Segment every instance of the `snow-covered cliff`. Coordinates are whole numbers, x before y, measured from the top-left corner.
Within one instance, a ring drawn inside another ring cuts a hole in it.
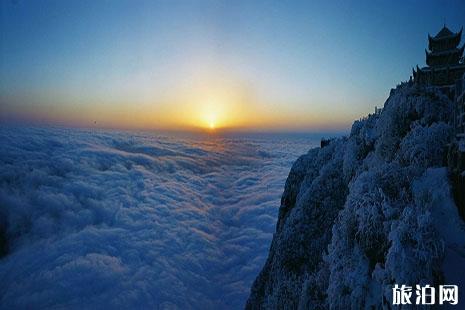
[[[348,137],[333,140],[328,146],[311,150],[297,160],[290,171],[282,198],[278,221],[267,261],[254,283],[247,304],[248,309],[337,309],[350,307],[356,309],[391,304],[391,288],[394,283],[412,285],[439,284],[447,280],[454,281],[453,266],[443,264],[453,257],[463,268],[465,248],[465,232],[452,198],[445,163],[447,144],[453,139],[453,130],[449,124],[454,103],[435,88],[421,88],[403,83],[392,91],[382,111],[355,122]],[[455,222],[454,228],[444,230],[445,222]]]

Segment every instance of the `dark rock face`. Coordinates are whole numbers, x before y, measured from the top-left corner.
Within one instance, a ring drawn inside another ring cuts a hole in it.
[[[389,303],[390,283],[437,283],[440,279],[440,264],[442,257],[440,236],[436,236],[430,215],[432,202],[428,197],[425,173],[429,167],[441,167],[446,153],[446,146],[452,139],[452,129],[448,124],[454,103],[435,89],[426,89],[402,84],[391,94],[382,111],[354,123],[349,137],[333,140],[323,148],[312,149],[295,162],[289,174],[281,201],[277,226],[266,263],[253,285],[246,309],[308,309],[381,307],[383,302]],[[405,271],[397,265],[401,258],[413,259],[421,265],[405,266]]]

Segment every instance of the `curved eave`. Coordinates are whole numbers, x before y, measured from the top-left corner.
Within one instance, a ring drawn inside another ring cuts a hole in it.
[[[460,38],[462,33],[463,28],[460,31],[451,35],[446,36],[442,37],[432,37],[428,34],[429,39],[433,42],[436,42],[444,40],[456,39],[457,37]]]
[[[426,63],[429,67],[430,66],[432,65],[431,60],[432,57],[431,53],[429,53],[425,48]]]
[[[435,47],[439,47],[441,45],[440,42],[449,41],[453,44],[453,45],[458,46],[461,40],[463,29],[463,25],[458,33],[454,33],[451,35],[440,37],[434,36],[433,38],[428,32],[428,49],[431,50],[435,49]]]
[[[460,48],[456,48],[449,50],[441,52],[429,52],[429,51],[425,49],[425,53],[427,58],[433,58],[444,57],[457,54],[460,56],[463,54],[464,50],[465,44]]]
[[[431,37],[432,36],[428,35],[428,48],[431,50],[433,50],[435,45],[436,46],[441,45],[441,42],[449,42],[454,45],[457,46],[460,42],[461,41],[462,29],[457,33],[451,36],[443,37],[439,38]]]

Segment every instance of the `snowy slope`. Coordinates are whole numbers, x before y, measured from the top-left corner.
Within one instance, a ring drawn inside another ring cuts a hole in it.
[[[334,140],[324,148],[311,150],[297,160],[290,171],[282,198],[278,221],[267,261],[254,283],[247,305],[249,309],[269,308],[300,309],[352,308],[357,309],[391,304],[391,288],[394,283],[410,285],[421,284],[458,283],[457,264],[463,267],[463,241],[465,237],[461,220],[456,213],[448,212],[456,209],[452,199],[444,165],[447,145],[454,135],[449,123],[454,103],[434,88],[420,88],[403,83],[392,91],[382,111],[354,123],[349,137]],[[453,221],[454,226],[441,225],[440,221]],[[444,212],[442,218],[436,215]]]
[[[420,179],[416,185],[417,191],[423,191],[431,196],[431,200],[432,214],[435,227],[442,238],[445,246],[444,259],[442,263],[442,269],[444,277],[444,283],[459,285],[459,302],[465,300],[465,292],[461,288],[465,287],[465,224],[461,218],[451,196],[451,190],[447,180],[447,171],[443,168],[437,168],[435,169],[428,169],[423,178]]]

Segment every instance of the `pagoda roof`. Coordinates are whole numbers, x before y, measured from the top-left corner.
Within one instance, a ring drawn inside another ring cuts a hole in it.
[[[440,38],[450,36],[454,34],[453,32],[444,25],[444,27],[436,34],[435,38]]]
[[[443,56],[453,54],[459,53],[461,56],[463,53],[465,48],[465,44],[460,48],[455,48],[442,51],[434,52],[428,52],[425,48],[425,50],[427,57]]]
[[[444,25],[444,27],[433,37],[431,37],[428,33],[428,37],[430,41],[437,41],[452,38],[461,37],[463,28],[463,26],[460,31],[456,33],[453,32]]]
[[[437,71],[449,69],[449,70],[460,69],[465,69],[465,64],[454,64],[450,65],[445,65],[434,67],[435,68],[429,67],[425,67],[419,68],[417,64],[416,68],[416,72],[420,71],[423,72]]]

